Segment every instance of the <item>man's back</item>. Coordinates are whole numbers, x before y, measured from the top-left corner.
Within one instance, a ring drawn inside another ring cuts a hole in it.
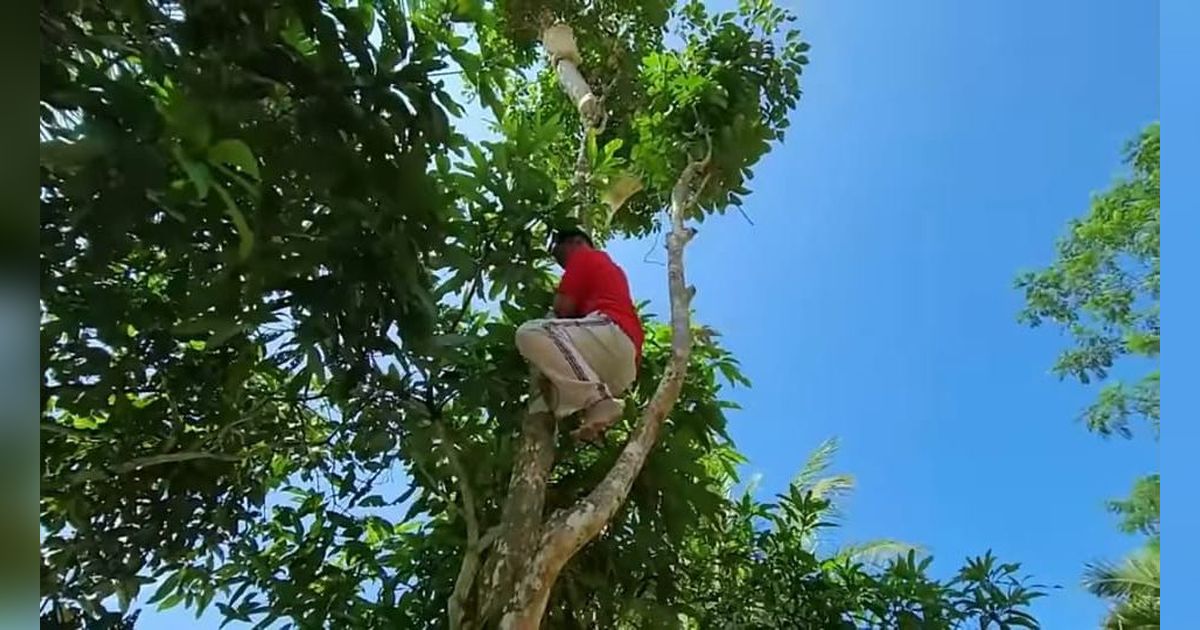
[[[556,418],[563,419],[579,411],[584,411],[584,418],[572,435],[587,442],[596,439],[621,416],[625,404],[618,397],[636,382],[644,334],[631,297],[625,273],[604,253],[594,249],[591,238],[581,230],[568,228],[556,233],[550,252],[565,272],[554,301],[553,317],[525,322],[516,331],[516,347],[532,366],[532,383],[529,410],[533,414],[549,412]]]
[[[567,263],[558,292],[570,298],[577,308],[579,317],[598,311],[609,317],[632,341],[640,359],[644,333],[632,300],[626,276],[622,269],[604,252],[590,248],[582,248],[574,252]]]

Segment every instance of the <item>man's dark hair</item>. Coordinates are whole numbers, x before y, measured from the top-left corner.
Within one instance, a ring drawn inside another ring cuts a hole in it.
[[[556,245],[575,238],[581,238],[587,243],[589,247],[594,247],[594,243],[589,235],[581,229],[573,227],[558,229],[555,234],[551,245]]]

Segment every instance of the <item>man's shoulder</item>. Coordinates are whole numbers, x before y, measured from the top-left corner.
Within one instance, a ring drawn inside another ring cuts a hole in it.
[[[589,249],[580,251],[573,256],[569,264],[584,267],[594,268],[594,267],[614,264],[610,257],[602,251],[593,249]]]
[[[605,252],[601,250],[592,250],[588,252],[589,256],[587,260],[590,264],[602,265],[618,267],[615,261]]]

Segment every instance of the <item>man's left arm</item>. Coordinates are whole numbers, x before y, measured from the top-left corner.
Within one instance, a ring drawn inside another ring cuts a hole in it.
[[[562,279],[555,295],[553,308],[555,316],[559,318],[577,318],[583,316],[578,311],[580,305],[578,297],[583,294],[587,280],[587,268],[583,261],[576,259],[566,266]]]
[[[553,309],[555,317],[564,319],[569,318],[576,318],[580,316],[577,311],[577,306],[573,298],[560,292],[555,294]]]

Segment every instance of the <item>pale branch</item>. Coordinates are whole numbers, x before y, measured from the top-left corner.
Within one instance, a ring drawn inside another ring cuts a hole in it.
[[[603,103],[605,94],[609,92],[615,84],[615,78],[609,81],[598,95],[593,94],[585,81],[582,86],[588,90],[581,101],[575,102],[575,96],[565,82],[572,75],[566,66],[559,70],[559,62],[578,64],[578,55],[570,50],[565,52],[552,49],[554,36],[552,34],[557,26],[546,30],[543,37],[551,57],[551,63],[555,68],[568,94],[577,105],[583,122],[576,157],[571,185],[571,193],[576,202],[576,215],[582,224],[585,231],[592,232],[591,217],[587,211],[588,201],[587,188],[590,182],[591,170],[587,155],[589,142],[593,138],[598,138],[604,131],[607,121],[607,113]],[[570,59],[563,59],[559,55],[567,54]]]
[[[561,86],[588,126],[599,127],[604,117],[603,106],[579,70],[580,58],[572,30],[567,24],[559,22],[544,29],[541,36],[543,46],[549,55],[549,63],[555,71]]]
[[[468,475],[455,449],[455,444],[451,439],[444,423],[439,420],[435,422],[435,430],[440,442],[440,447],[448,460],[452,471],[458,481],[459,491],[462,498],[464,517],[466,522],[468,542],[473,545],[478,543],[480,535],[475,497]]]
[[[460,565],[459,573],[456,577],[454,589],[449,600],[448,608],[449,626],[452,630],[476,627],[483,618],[476,609],[477,617],[467,618],[466,607],[478,578],[482,556],[504,530],[499,524],[492,527],[473,543],[469,542]]]
[[[536,554],[516,587],[500,625],[504,629],[533,630],[539,627],[553,585],[566,562],[604,528],[626,499],[633,483],[655,445],[663,424],[681,392],[691,351],[690,303],[695,291],[685,281],[683,255],[684,247],[695,236],[695,230],[685,226],[685,215],[708,183],[710,154],[702,160],[692,162],[684,169],[672,191],[671,231],[668,237],[668,276],[671,307],[672,351],[666,371],[632,436],[603,480],[586,496],[570,507],[555,513],[544,526]]]
[[[495,525],[487,530],[481,537],[479,541],[479,545],[481,552],[487,549],[498,537],[502,531],[503,528],[499,525]]]
[[[451,596],[448,603],[448,622],[450,630],[459,630],[470,625],[464,623],[466,606],[469,600],[480,566],[481,551],[475,546],[469,544],[464,554]]]
[[[590,218],[591,214],[587,211],[588,201],[587,188],[591,173],[590,165],[587,158],[587,152],[590,132],[585,122],[578,147],[571,188],[571,193],[575,200],[576,207],[575,209],[576,217],[580,222],[584,230],[590,233],[592,229]]]
[[[455,449],[455,445],[450,438],[444,423],[439,420],[435,422],[435,428],[443,453],[448,460],[452,471],[458,481],[459,491],[463,505],[461,510],[466,524],[467,534],[467,542],[460,568],[448,606],[449,626],[451,630],[458,630],[463,627],[464,612],[479,568],[482,549],[476,501],[469,477]]]
[[[590,173],[590,168],[587,157],[589,134],[589,130],[585,127],[582,133],[577,151],[572,183],[575,188],[575,192],[581,203],[582,202],[583,188],[586,184]]]
[[[559,59],[553,62],[561,83],[583,119],[592,127],[599,127],[603,118],[603,109],[598,99],[591,91],[590,87],[573,61],[566,59]]]

